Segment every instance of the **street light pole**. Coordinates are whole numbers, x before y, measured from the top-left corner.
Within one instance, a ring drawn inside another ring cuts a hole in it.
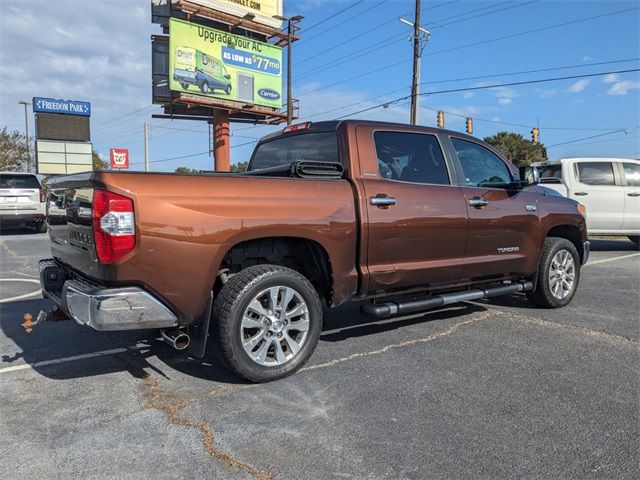
[[[31,160],[30,151],[29,138],[28,123],[28,119],[27,106],[31,105],[31,103],[27,101],[21,100],[17,103],[24,105],[25,121],[25,133],[27,157],[27,172],[31,172]]]
[[[300,15],[296,15],[288,18],[274,14],[274,18],[287,22],[287,124],[291,125],[293,117],[292,86],[292,40],[295,28],[295,22],[301,21],[304,17]]]

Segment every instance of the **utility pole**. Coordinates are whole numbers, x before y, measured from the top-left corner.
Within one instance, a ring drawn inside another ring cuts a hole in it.
[[[149,172],[149,167],[148,148],[148,139],[149,137],[148,132],[149,130],[148,125],[145,121],[144,126],[144,162],[145,172]]]
[[[28,119],[27,106],[32,104],[30,102],[21,100],[17,103],[24,105],[25,121],[25,136],[26,142],[25,140],[27,155],[27,172],[31,173],[31,160],[30,151],[29,138],[28,123]]]
[[[412,27],[413,27],[413,70],[411,96],[411,114],[410,123],[416,125],[418,122],[419,92],[421,61],[421,56],[423,48],[423,42],[429,41],[430,33],[428,30],[420,26],[421,0],[416,0],[415,5],[415,14],[414,23],[400,17],[400,21]]]

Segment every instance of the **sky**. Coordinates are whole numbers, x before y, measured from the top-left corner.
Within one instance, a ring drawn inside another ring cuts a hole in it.
[[[421,23],[431,34],[422,54],[419,125],[435,126],[437,110],[445,111],[445,128],[464,132],[466,115],[474,119],[474,137],[483,138],[501,131],[517,132],[530,139],[530,128],[538,126],[550,159],[583,156],[640,158],[640,72],[606,73],[640,68],[640,1],[422,0]],[[151,23],[150,0],[39,0],[0,0],[0,126],[24,132],[24,107],[16,102],[37,96],[88,101],[92,103],[91,132],[94,149],[108,159],[109,148],[129,148],[131,169],[143,169],[144,122],[150,125],[149,153],[151,171],[172,171],[179,166],[208,170],[214,168],[206,122],[153,119],[152,114],[161,112],[161,106],[151,104],[151,34],[162,34],[160,26]],[[284,0],[285,15],[303,15],[301,40],[293,44],[293,97],[300,100],[300,122],[345,118],[372,119],[408,123],[412,68],[411,28],[398,20],[401,16],[413,22],[415,1]],[[248,160],[256,140],[280,127],[231,124],[232,163]],[[532,83],[520,83],[571,76],[576,78]],[[29,109],[28,120],[33,134],[33,115]]]

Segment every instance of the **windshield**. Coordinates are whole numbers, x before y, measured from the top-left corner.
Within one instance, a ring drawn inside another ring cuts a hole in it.
[[[340,163],[338,149],[337,136],[336,132],[319,132],[317,133],[309,133],[280,137],[262,144],[258,146],[251,161],[250,170],[255,170],[286,165],[302,160],[317,161]]]
[[[4,174],[0,174],[0,188],[16,188],[39,189],[40,185],[37,179],[34,175],[24,175]]]
[[[543,165],[537,167],[540,177],[540,183],[562,183],[562,170],[561,165]]]

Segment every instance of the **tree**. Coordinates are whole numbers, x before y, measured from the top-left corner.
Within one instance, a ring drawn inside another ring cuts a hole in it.
[[[107,164],[102,158],[97,151],[93,150],[92,153],[92,157],[93,169],[96,170],[104,170],[108,169],[108,165]]]
[[[533,162],[542,161],[544,144],[535,144],[531,141],[526,139],[520,134],[509,132],[499,132],[492,136],[484,138],[484,141],[496,148],[508,158],[518,167],[528,165]]]
[[[230,171],[238,173],[247,171],[249,162],[247,161],[243,161],[245,162],[239,162],[231,165],[230,167]]]
[[[27,147],[24,134],[18,131],[9,132],[6,126],[0,132],[0,171],[26,171],[29,158]],[[32,169],[35,170],[35,165],[32,164]],[[30,143],[33,143],[32,138]],[[33,147],[30,151],[33,152]]]

